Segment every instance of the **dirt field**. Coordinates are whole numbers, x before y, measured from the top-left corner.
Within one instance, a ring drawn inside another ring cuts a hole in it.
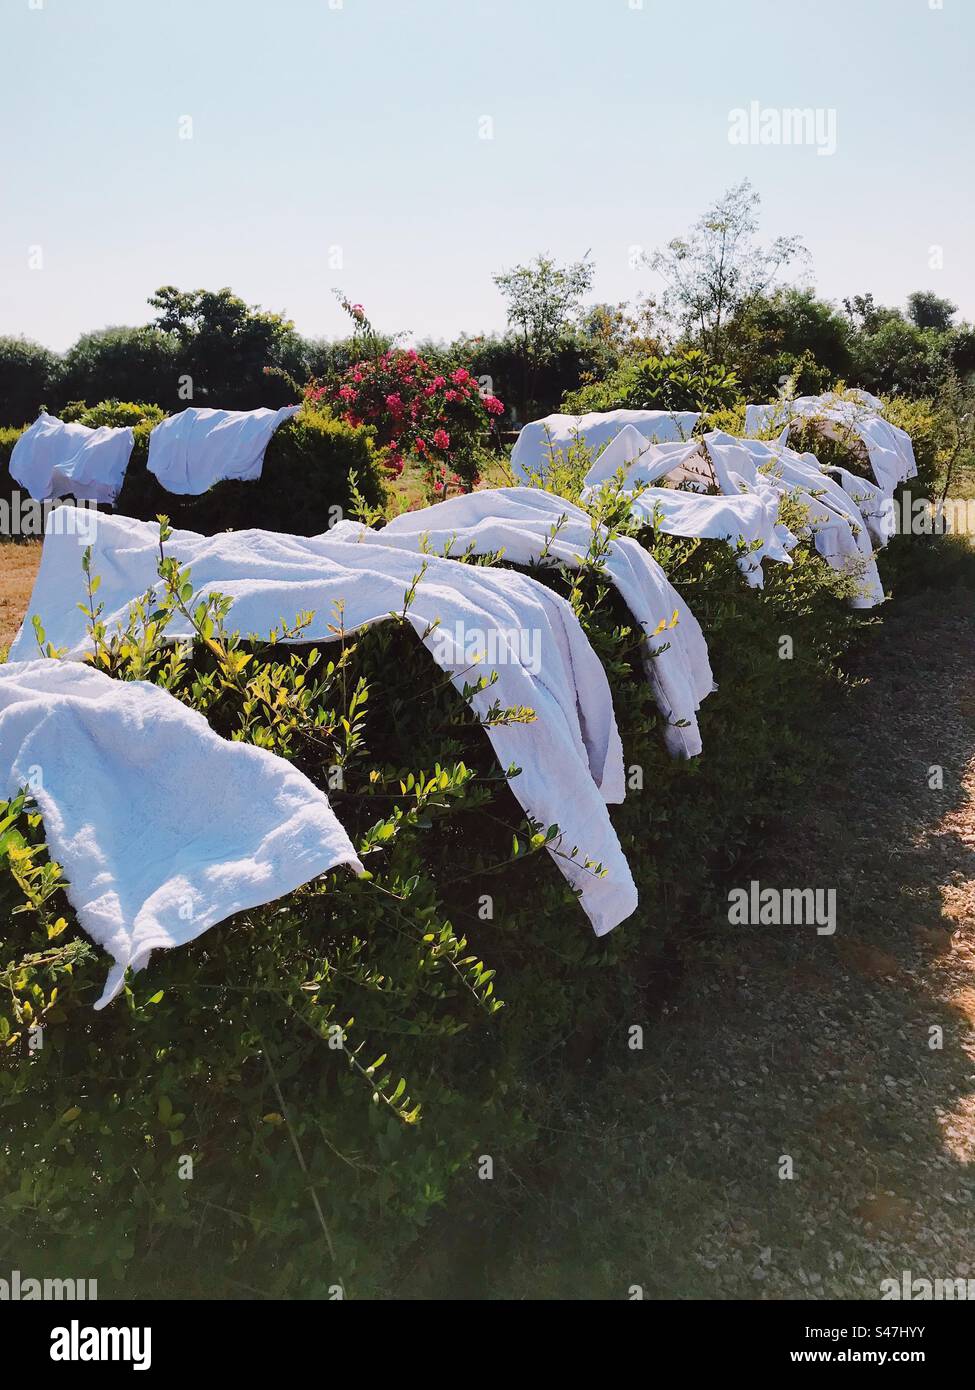
[[[626,1297],[634,1285],[648,1298],[878,1299],[884,1280],[975,1278],[975,594],[922,592],[891,608],[861,661],[866,681],[852,718],[823,722],[821,776],[756,874],[763,883],[837,888],[836,934],[819,936],[813,928],[734,928],[725,952],[712,952],[691,970],[644,1050],[567,1116],[556,1149],[557,1188],[489,1278],[490,1295],[521,1299]]]
[[[41,542],[0,542],[0,654],[4,654],[12,641],[26,612],[30,595],[41,554]]]

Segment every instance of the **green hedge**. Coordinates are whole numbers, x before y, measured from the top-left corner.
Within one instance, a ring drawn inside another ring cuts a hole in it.
[[[334,670],[339,651],[259,649],[253,670],[268,676],[263,696],[212,680],[216,658],[198,648],[191,664],[166,678],[177,697],[202,709],[219,732],[260,741],[295,760],[328,793],[374,876],[364,883],[334,874],[279,903],[216,927],[192,945],[159,955],[107,1011],[92,1013],[107,964],[78,931],[57,885],[40,881],[40,827],[20,809],[0,885],[5,941],[0,1031],[7,1043],[0,1075],[0,1187],[8,1262],[26,1272],[66,1268],[95,1275],[107,1294],[327,1296],[338,1285],[358,1296],[476,1287],[484,1249],[509,1237],[525,1175],[545,1183],[546,1136],[557,1129],[565,1091],[624,1049],[631,1024],[652,1024],[660,982],[675,965],[684,936],[720,920],[726,889],[802,788],[813,757],[808,736],[829,692],[842,690],[841,657],[866,620],[842,606],[833,572],[803,547],[793,568],[770,566],[764,594],[745,588],[728,547],[644,535],[703,622],[720,688],[701,711],[705,756],[687,764],[667,757],[628,614],[596,574],[539,576],[571,596],[611,679],[632,791],[612,814],[640,890],[639,913],[610,936],[598,941],[500,775],[485,735],[408,627],[393,620],[360,636]],[[116,677],[162,677],[116,650],[101,662]],[[307,739],[294,700],[301,690],[316,732]],[[44,1020],[43,1049],[29,1054],[30,1026]],[[780,637],[793,636],[795,659],[780,660]],[[484,1158],[494,1160],[494,1183],[477,1177]],[[193,1179],[179,1177],[181,1155],[193,1157]],[[342,764],[343,788],[328,770]]]
[[[547,1159],[567,1101],[625,1054],[631,1025],[654,1026],[662,985],[680,967],[684,941],[703,935],[728,952],[727,889],[749,878],[760,849],[821,772],[823,751],[814,738],[825,701],[845,699],[844,656],[875,617],[846,609],[840,579],[804,544],[791,567],[767,565],[765,591],[746,589],[727,546],[641,533],[703,625],[719,687],[701,709],[704,756],[689,763],[668,758],[627,612],[592,567],[575,577],[546,569],[538,578],[570,597],[611,681],[630,785],[627,802],[611,811],[641,895],[637,915],[598,941],[506,784],[483,731],[407,625],[392,619],[338,648],[256,647],[245,686],[218,678],[228,660],[199,645],[182,665],[124,643],[100,650],[100,665],[117,679],[152,678],[204,713],[218,732],[260,743],[295,761],[330,797],[373,877],[363,882],[335,873],[278,903],[214,927],[195,943],[158,956],[108,1010],[92,1012],[108,965],[77,928],[28,807],[0,808],[0,1220],[7,1263],[25,1273],[98,1277],[100,1296],[290,1297],[480,1294],[489,1257],[517,1231],[519,1206],[558,1178]],[[962,548],[899,537],[879,564],[909,585],[919,552],[958,579]],[[31,1029],[42,1022],[43,1047],[30,1051]],[[780,658],[784,636],[792,637],[793,658]]]
[[[267,448],[261,478],[255,482],[222,481],[198,497],[180,497],[165,490],[148,470],[149,435],[164,413],[156,406],[106,400],[90,408],[79,402],[65,408],[60,417],[94,427],[104,425],[133,426],[135,443],[115,511],[149,521],[161,514],[169,516],[175,526],[210,534],[226,529],[261,528],[306,535],[323,533],[340,515],[349,515],[355,508],[352,480],[368,507],[379,507],[386,501],[380,459],[368,429],[351,427],[322,410],[306,408],[276,429]],[[0,496],[11,500],[19,489],[9,474],[9,458],[21,430],[0,429]]]

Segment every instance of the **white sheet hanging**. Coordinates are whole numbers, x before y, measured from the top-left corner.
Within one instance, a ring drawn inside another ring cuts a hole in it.
[[[461,554],[469,549],[478,556],[504,550],[504,558],[516,564],[535,565],[544,553],[547,562],[578,570],[593,541],[593,520],[580,508],[543,490],[532,488],[499,488],[482,490],[400,515],[377,532],[350,522],[341,523],[332,533],[368,544],[392,545],[416,551],[423,546],[435,553]],[[659,708],[667,723],[664,740],[673,755],[691,757],[701,753],[701,738],[696,715],[702,701],[715,688],[705,640],[698,623],[653,557],[635,540],[620,537],[611,541],[600,565],[648,636],[643,662]],[[667,624],[667,630],[654,636],[661,622]],[[678,624],[670,626],[676,612]]]
[[[839,466],[828,466],[822,470],[836,481],[858,509],[871,540],[878,549],[886,546],[896,533],[896,508],[893,498],[875,483],[858,476]]]
[[[591,412],[581,415],[553,414],[524,425],[512,450],[511,466],[517,482],[530,482],[533,475],[546,476],[553,453],[561,451],[565,457],[577,439],[596,455],[626,426],[630,425],[640,432],[648,442],[682,441],[689,438],[699,418],[699,413],[620,409],[606,412]]]
[[[737,556],[738,566],[750,587],[764,587],[763,559],[792,564],[788,552],[797,541],[778,521],[778,498],[770,487],[745,494],[734,488],[728,496],[700,495],[698,487],[717,484],[711,463],[700,441],[640,447],[635,433],[626,432],[609,446],[613,452],[605,464],[607,450],[596,460],[581,494],[582,502],[592,501],[608,480],[622,467],[622,493],[631,498],[631,512],[640,519],[658,525],[662,533],[697,539],[717,539],[727,542],[737,554],[742,541],[750,548]],[[661,477],[681,478],[693,489],[647,486]]]
[[[65,871],[68,897],[84,930],[116,960],[96,1008],[103,1008],[121,988],[126,967],[143,968],[154,950],[185,944],[232,914],[273,901],[341,863],[364,872],[351,842],[332,811],[327,797],[290,763],[264,750],[217,737],[203,717],[151,683],[116,681],[82,664],[42,659],[0,665],[0,787],[6,800],[28,785],[41,813],[50,854]]]
[[[622,469],[629,487],[644,483],[649,485],[664,480],[670,485],[705,488],[714,484],[713,474],[699,440],[665,442],[661,444],[652,443],[632,425],[625,425],[600,453],[585,477],[586,486],[591,487],[612,478]]]
[[[261,477],[265,451],[275,429],[299,410],[301,406],[290,406],[275,410],[261,408],[249,411],[233,411],[204,408],[189,408],[163,420],[150,434],[147,468],[169,492],[180,495],[199,495],[223,480],[256,481]]]
[[[756,491],[769,488],[778,495],[792,494],[807,510],[807,523],[818,552],[837,572],[856,574],[861,592],[849,600],[853,608],[870,608],[884,602],[884,592],[863,518],[857,506],[834,479],[822,472],[813,454],[799,454],[780,443],[737,438],[715,430],[703,439],[723,491],[734,492],[743,487]]]
[[[862,450],[872,469],[876,482],[886,496],[891,496],[898,485],[917,475],[917,467],[910,435],[883,418],[881,401],[865,392],[853,392],[853,399],[829,393],[746,407],[746,435],[755,436],[771,428],[790,427],[798,420],[811,419],[823,434],[836,439],[854,441]]]
[[[101,427],[93,429],[76,422],[66,423],[42,411],[35,423],[20,435],[12,451],[9,467],[10,474],[35,500],[46,501],[68,496],[85,501],[112,504],[122,486],[134,443],[134,431],[129,427]]]
[[[530,707],[537,715],[534,722],[485,729],[502,768],[521,767],[510,788],[526,812],[544,827],[559,824],[561,835],[548,849],[574,889],[597,934],[604,934],[635,911],[638,894],[605,806],[625,795],[622,750],[605,673],[569,605],[538,582],[520,574],[325,537],[305,538],[253,530],[208,537],[174,531],[166,552],[191,569],[195,595],[219,592],[234,600],[230,621],[243,634],[265,634],[302,611],[315,614],[301,641],[336,641],[337,603],[344,603],[342,620],[349,633],[402,611],[406,592],[426,561],[428,569],[405,616],[459,691],[496,669],[497,683],[471,696],[471,707],[483,719],[493,705]],[[124,621],[131,600],[157,583],[158,526],[122,517],[105,517],[98,522],[91,569],[103,579],[98,596],[109,628]],[[40,614],[49,642],[78,658],[90,648],[78,607],[81,549],[73,536],[59,536],[49,529],[28,614]],[[26,621],[10,651],[12,661],[32,656],[32,630]],[[497,660],[472,667],[471,646],[481,640],[496,649]],[[191,636],[190,626],[180,617],[168,629],[171,640]],[[584,864],[585,857],[607,869],[602,877]]]

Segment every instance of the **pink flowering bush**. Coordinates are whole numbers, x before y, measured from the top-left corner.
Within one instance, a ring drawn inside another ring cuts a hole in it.
[[[365,353],[334,382],[310,383],[305,398],[315,405],[328,405],[351,426],[373,426],[377,446],[384,450],[383,463],[391,474],[398,475],[410,455],[422,465],[428,495],[440,499],[451,491],[467,491],[479,482],[479,461],[484,440],[505,408],[494,395],[482,395],[477,380],[462,366],[445,373],[413,349],[392,345],[369,353],[368,344],[376,340],[361,305],[344,304],[363,336]]]

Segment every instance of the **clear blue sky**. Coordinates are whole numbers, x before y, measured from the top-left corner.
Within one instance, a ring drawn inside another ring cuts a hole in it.
[[[504,310],[490,274],[546,250],[570,260],[591,249],[597,270],[594,298],[616,301],[658,288],[649,272],[629,269],[630,246],[652,248],[685,229],[725,188],[747,175],[762,195],[765,233],[801,232],[812,253],[815,284],[829,297],[871,290],[881,302],[901,303],[912,288],[933,288],[975,319],[974,0],[793,0],[503,0],[28,0],[0,0],[3,60],[0,249],[0,332],[23,333],[62,350],[83,329],[148,320],[147,294],[164,282],[187,288],[231,286],[247,300],[289,313],[304,334],[335,336],[347,326],[330,290],[338,285],[382,326],[438,336],[502,327]],[[754,101],[764,108],[811,107],[835,110],[837,153],[822,158],[814,147],[729,144],[729,112]],[[928,269],[932,245],[943,246],[944,269]],[[31,246],[42,247],[43,269],[27,269]],[[329,268],[328,247],[342,247],[343,269]],[[193,140],[178,139],[182,116],[193,118]],[[478,138],[483,116],[493,120],[494,140]]]

